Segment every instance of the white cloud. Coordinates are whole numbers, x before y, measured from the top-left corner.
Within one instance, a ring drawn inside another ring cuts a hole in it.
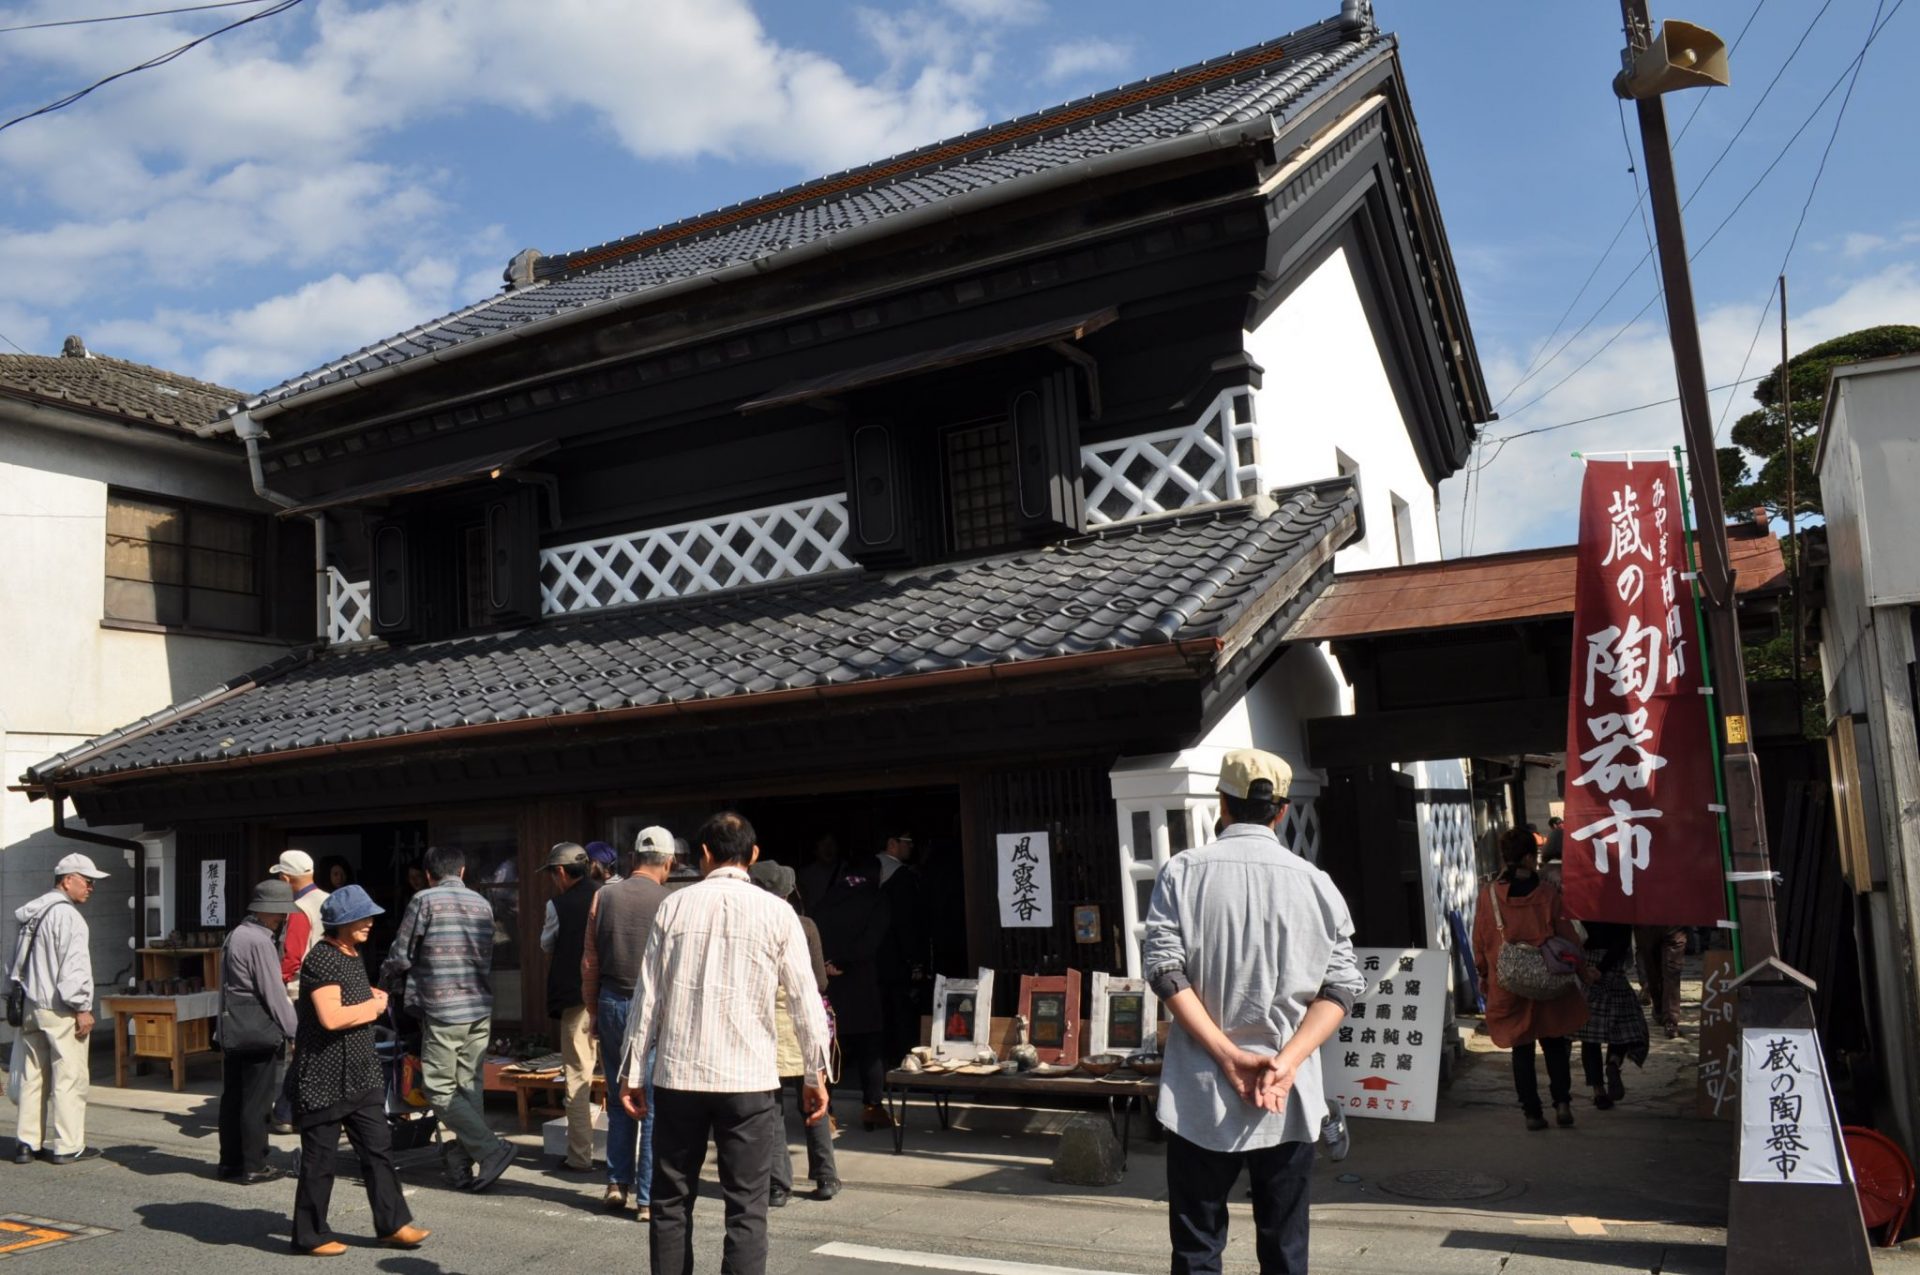
[[[1086,38],[1057,45],[1049,50],[1044,76],[1050,81],[1070,80],[1093,75],[1108,75],[1120,72],[1128,66],[1131,58],[1131,48],[1123,42],[1100,38]]]
[[[1683,442],[1678,404],[1664,405],[1512,441],[1474,479],[1475,492],[1468,510],[1469,545],[1473,553],[1573,542],[1580,464],[1570,453],[1628,448],[1666,449]],[[1676,395],[1670,347],[1663,324],[1651,319],[1638,323],[1579,374],[1523,414],[1482,427],[1490,440]],[[1793,315],[1792,346],[1796,351],[1864,326],[1915,321],[1920,315],[1920,261],[1905,261],[1842,284],[1832,298]],[[1740,370],[1762,315],[1752,303],[1707,308],[1699,324],[1709,385],[1765,374],[1777,361],[1777,348],[1764,331],[1743,375]],[[1607,339],[1609,328],[1586,335],[1516,396],[1510,410],[1573,369]],[[1442,485],[1441,531],[1450,554],[1458,553],[1464,473]],[[1752,406],[1750,383],[1710,395],[1714,421],[1729,424]],[[1509,351],[1488,355],[1484,372],[1497,395],[1518,380],[1526,362]],[[1475,464],[1485,461],[1497,443],[1476,451]]]
[[[1045,0],[944,0],[946,7],[974,22],[1022,25],[1039,21],[1046,13]]]
[[[1843,236],[1838,249],[1845,258],[1856,259],[1881,253],[1890,249],[1920,244],[1920,222],[1905,222],[1890,233],[1850,232]]]

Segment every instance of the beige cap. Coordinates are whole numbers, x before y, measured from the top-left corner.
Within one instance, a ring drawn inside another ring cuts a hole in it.
[[[675,837],[665,826],[651,825],[641,829],[637,834],[634,846],[636,852],[643,855],[672,856],[675,852]]]
[[[1283,802],[1288,798],[1293,773],[1287,762],[1272,753],[1257,749],[1241,749],[1228,752],[1222,759],[1217,790],[1222,794],[1241,800],[1257,797]],[[1255,793],[1254,787],[1263,782],[1270,786],[1270,793]]]
[[[276,863],[269,870],[270,875],[285,875],[310,876],[314,874],[315,868],[314,860],[308,853],[295,849],[283,851]]]
[[[590,861],[584,848],[576,843],[563,842],[554,845],[544,866],[549,869],[559,867],[583,867]]]

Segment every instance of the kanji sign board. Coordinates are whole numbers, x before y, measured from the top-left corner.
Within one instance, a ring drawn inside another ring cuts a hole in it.
[[[998,893],[1001,926],[1013,928],[1050,928],[1053,923],[1053,899],[1048,832],[1024,832],[997,835]]]
[[[1819,1044],[1812,1029],[1748,1028],[1741,1031],[1742,1074],[1740,1096],[1741,1121],[1739,1177],[1741,1181],[1807,1184],[1836,1184],[1840,1181],[1831,1103]]]
[[[1328,1100],[1338,1102],[1348,1116],[1430,1122],[1435,1118],[1443,1030],[1447,1023],[1447,952],[1436,949],[1358,948],[1355,954],[1368,987],[1321,1051],[1323,1086]]]

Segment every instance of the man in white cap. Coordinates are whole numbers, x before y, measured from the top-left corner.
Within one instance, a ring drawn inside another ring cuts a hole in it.
[[[89,1080],[88,1039],[94,1025],[94,984],[90,953],[90,931],[78,908],[90,899],[94,881],[107,877],[88,856],[74,852],[55,864],[53,889],[15,911],[21,925],[8,964],[9,976],[26,990],[25,1015],[19,1030],[19,1046],[25,1049],[14,1158],[16,1164],[30,1163],[36,1152],[49,1163],[62,1165],[99,1156],[99,1150],[85,1146],[85,1119]]]
[[[1326,1111],[1317,1050],[1345,1018],[1365,984],[1353,953],[1350,912],[1330,877],[1283,845],[1274,831],[1287,806],[1292,770],[1275,755],[1249,748],[1225,754],[1218,786],[1225,829],[1207,846],[1176,855],[1160,870],[1146,919],[1141,968],[1175,1021],[1168,1036],[1157,1115],[1168,1130],[1169,1237],[1174,1275],[1219,1271],[1227,1236],[1227,1197],[1243,1168],[1250,1172],[1259,1269],[1270,1275],[1308,1271],[1308,1189],[1315,1146]]]
[[[300,967],[306,956],[324,934],[319,918],[321,907],[330,895],[314,883],[314,860],[307,852],[289,848],[269,870],[269,874],[283,879],[293,891],[295,909],[289,916],[282,939],[281,971],[290,998],[298,998]]]

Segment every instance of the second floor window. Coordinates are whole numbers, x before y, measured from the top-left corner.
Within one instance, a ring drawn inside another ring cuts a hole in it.
[[[264,631],[261,561],[262,526],[255,516],[141,495],[108,493],[104,612],[106,619],[210,631],[255,634]]]

